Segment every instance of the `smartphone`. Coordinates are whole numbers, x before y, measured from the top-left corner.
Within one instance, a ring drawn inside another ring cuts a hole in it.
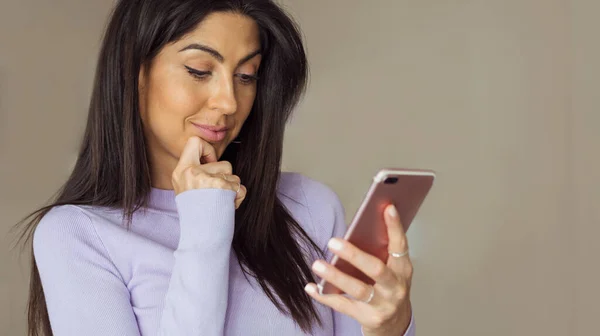
[[[371,186],[343,238],[366,252],[387,263],[388,255],[388,242],[387,227],[384,220],[384,209],[390,204],[395,204],[405,231],[408,229],[432,186],[435,178],[435,172],[428,170],[394,169],[382,169],[375,176]],[[347,262],[334,255],[330,263],[340,270],[368,284],[373,285],[375,281]],[[345,294],[341,290],[322,279],[318,287],[321,294]]]

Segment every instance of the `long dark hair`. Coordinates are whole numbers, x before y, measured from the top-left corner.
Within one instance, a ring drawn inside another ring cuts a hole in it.
[[[99,58],[86,129],[76,164],[72,173],[51,204],[37,210],[17,225],[23,229],[21,238],[30,242],[38,223],[49,210],[56,206],[70,204],[116,207],[122,209],[130,221],[135,211],[147,205],[151,186],[150,171],[139,111],[138,76],[141,68],[147,66],[165,45],[176,41],[191,31],[209,14],[215,12],[235,12],[253,18],[259,26],[263,55],[255,104],[239,136],[242,144],[229,145],[222,158],[231,162],[236,173],[248,188],[247,198],[237,212],[233,248],[246,275],[255,278],[264,292],[279,310],[292,317],[303,330],[310,331],[315,322],[321,324],[319,316],[310,298],[303,290],[305,284],[314,279],[307,261],[309,253],[323,253],[288,212],[276,194],[281,162],[284,130],[286,122],[305,89],[308,71],[305,52],[298,28],[285,12],[270,0],[120,0],[115,7],[105,33]],[[42,286],[34,258],[32,258],[28,311],[29,335],[52,335]]]

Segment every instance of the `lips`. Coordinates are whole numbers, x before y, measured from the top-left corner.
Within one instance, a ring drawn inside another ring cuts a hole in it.
[[[192,123],[195,128],[198,132],[200,137],[207,141],[212,142],[216,142],[224,140],[227,134],[228,128],[223,126],[203,125]]]

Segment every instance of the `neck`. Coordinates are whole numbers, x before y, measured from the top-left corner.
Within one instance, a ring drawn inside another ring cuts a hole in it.
[[[177,159],[165,153],[161,155],[155,152],[157,154],[151,154],[150,160],[150,164],[152,187],[158,189],[169,190],[173,190],[172,179],[172,174],[174,170],[177,165]]]
[[[170,173],[166,176],[163,174],[152,172],[152,187],[157,189],[168,190],[172,190],[174,189],[171,181],[171,175]]]

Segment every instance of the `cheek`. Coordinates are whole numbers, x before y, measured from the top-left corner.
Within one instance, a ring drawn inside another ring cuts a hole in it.
[[[203,101],[202,95],[190,85],[183,81],[165,78],[159,78],[154,83],[161,83],[150,88],[149,92],[146,117],[146,123],[150,128],[150,132],[163,146],[167,147],[169,151],[178,151],[182,145],[187,141],[185,134],[185,120],[189,117],[197,113],[201,108]]]
[[[187,84],[180,80],[162,80],[158,86],[151,92],[150,101],[152,117],[161,119],[161,121],[168,123],[183,123],[184,119],[196,113],[201,105],[201,98],[196,90],[192,86]]]

